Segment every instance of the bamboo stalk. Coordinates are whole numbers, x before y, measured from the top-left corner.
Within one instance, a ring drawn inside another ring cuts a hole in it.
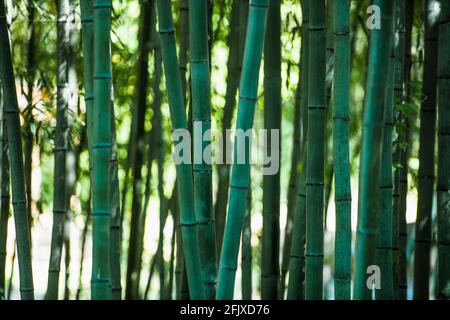
[[[276,299],[278,296],[278,288],[280,276],[279,257],[279,247],[280,229],[279,225],[280,203],[280,171],[278,170],[274,175],[264,175],[263,180],[263,223],[262,246],[261,273],[261,299]],[[273,134],[273,130],[277,130],[281,131],[281,105],[282,103],[281,92],[281,20],[280,3],[277,1],[270,1],[269,6],[267,27],[264,50],[264,127],[268,132],[269,137]],[[281,155],[281,148],[278,140],[278,149],[271,145],[272,139],[268,139],[267,148],[267,153],[270,158],[274,154]]]
[[[11,181],[12,199],[17,241],[17,250],[19,266],[20,286],[21,298],[24,300],[34,300],[33,278],[31,261],[31,257],[29,223],[27,215],[27,201],[25,189],[20,121],[18,104],[9,38],[4,0],[0,4],[0,76],[2,81],[4,105],[3,115],[7,131],[11,173]]]
[[[31,233],[32,224],[33,223],[31,206],[32,200],[31,193],[32,195],[32,176],[33,160],[32,155],[35,142],[34,136],[31,130],[31,127],[34,122],[33,111],[34,106],[33,99],[36,70],[36,34],[35,15],[36,9],[34,3],[31,2],[27,4],[28,18],[28,34],[29,34],[27,46],[26,66],[27,72],[27,92],[26,96],[27,102],[26,112],[23,113],[26,119],[24,129],[24,172],[26,188],[26,196],[30,205],[27,206],[27,213],[30,230]]]
[[[394,102],[395,62],[395,48],[391,48],[391,52],[388,72],[386,101],[385,106],[385,112],[382,153],[381,159],[380,184],[380,203],[379,230],[377,239],[376,256],[376,261],[380,268],[381,272],[384,276],[381,279],[381,288],[375,292],[376,299],[383,300],[390,300],[395,298],[394,292],[393,275],[393,262],[395,251],[393,245],[393,178],[392,143],[394,120]]]
[[[334,42],[335,67],[334,74],[333,121],[333,152],[335,179],[336,234],[335,247],[335,270],[334,275],[335,295],[335,299],[340,300],[349,300],[351,297],[351,242],[352,238],[351,227],[351,196],[350,173],[349,144],[349,107],[350,85],[350,0],[336,0],[333,2]]]
[[[68,125],[69,103],[69,96],[68,49],[70,38],[70,19],[69,21],[70,8],[68,0],[59,0],[57,4],[58,9],[57,22],[57,58],[58,62],[57,79],[57,104],[54,158],[54,185],[53,208],[53,218],[52,235],[46,299],[49,300],[58,300],[60,268],[63,246],[65,222],[68,208],[68,190],[66,190],[67,182],[67,154],[69,146],[69,129]]]
[[[212,187],[212,170],[211,161],[204,157],[211,158],[211,154],[208,148],[211,137],[211,106],[209,60],[207,0],[189,0],[190,41],[191,85],[194,128],[193,142],[194,162],[193,166],[195,210],[197,219],[202,273],[206,299],[214,299],[216,286],[216,263],[215,224],[213,210]],[[200,127],[198,131],[194,129]]]
[[[373,3],[379,7],[382,14],[381,29],[371,29],[369,62],[363,120],[363,132],[360,167],[358,202],[358,217],[356,241],[356,260],[355,279],[353,292],[354,299],[371,299],[371,289],[367,285],[367,268],[375,263],[375,252],[378,222],[378,211],[380,199],[379,190],[379,180],[384,120],[389,56],[393,34],[394,1],[388,0],[377,0]]]
[[[121,300],[122,295],[121,274],[121,249],[122,219],[120,213],[120,204],[119,171],[118,148],[116,138],[115,114],[113,101],[111,101],[111,128],[110,137],[112,146],[111,157],[109,161],[109,173],[111,189],[110,190],[110,212],[111,216],[110,231],[110,253],[111,275],[111,280],[112,300]]]
[[[308,108],[308,86],[309,64],[309,0],[301,0],[302,14],[302,24],[301,55],[301,70],[300,79],[301,95],[300,108],[302,124],[301,138],[302,148],[302,166],[300,174],[298,176],[298,190],[296,196],[297,197],[293,228],[293,235],[289,263],[289,280],[287,294],[287,299],[292,300],[297,300],[304,299],[304,287],[305,247],[306,217],[306,195],[307,145],[306,141],[308,125],[308,120],[307,116]]]
[[[7,252],[7,239],[8,223],[10,207],[10,178],[9,167],[8,146],[6,125],[3,111],[4,109],[3,96],[0,92],[0,189],[0,244],[0,300],[4,300],[6,297],[6,283],[5,279]]]
[[[305,299],[322,300],[323,282],[323,228],[324,198],[324,165],[325,143],[326,87],[326,10],[325,1],[310,1],[309,14],[309,53],[308,118],[307,158],[306,183],[306,218],[307,222],[306,229],[305,282]]]
[[[237,259],[242,228],[243,218],[245,211],[245,201],[248,189],[250,177],[250,166],[249,162],[250,150],[250,143],[247,138],[239,139],[234,143],[234,159],[231,170],[231,176],[230,191],[224,237],[220,260],[217,294],[216,299],[232,299],[234,290],[235,275],[237,267]],[[236,129],[246,132],[252,129],[253,125],[254,111],[257,100],[258,78],[264,41],[269,0],[251,0],[250,4],[246,42],[245,44],[243,66],[240,83],[240,94],[238,106],[238,112]],[[237,163],[238,156],[238,152],[243,154],[245,158],[243,163]]]
[[[140,273],[142,257],[142,240],[143,234],[138,230],[142,230],[141,220],[145,220],[141,215],[142,205],[141,201],[142,197],[142,169],[143,163],[145,123],[145,116],[147,104],[148,81],[149,77],[148,67],[150,47],[151,32],[152,12],[154,8],[152,1],[141,1],[141,8],[139,30],[139,39],[138,60],[136,68],[137,75],[136,79],[135,106],[133,113],[133,126],[131,135],[134,146],[132,149],[132,175],[133,179],[132,186],[132,202],[130,226],[130,235],[128,248],[125,299],[134,299],[138,298]]]
[[[400,166],[395,170],[394,177],[394,196],[393,200],[394,222],[393,226],[394,248],[399,251],[394,260],[394,290],[397,297],[402,299],[406,299],[406,267],[405,263],[406,255],[406,219],[405,215],[406,207],[406,193],[405,184],[403,179],[404,173],[401,165],[405,165],[406,155],[404,146],[407,142],[407,138],[405,133],[406,129],[398,131],[397,145],[393,157],[393,162]],[[395,106],[404,104],[404,77],[405,29],[405,0],[396,0],[395,37],[395,50],[394,48],[395,64],[394,68],[395,74],[394,88],[395,94]],[[406,117],[401,110],[394,114],[394,120],[395,124],[406,128],[408,125]]]
[[[450,173],[449,169],[450,155],[450,111],[449,107],[450,99],[450,46],[448,42],[450,35],[450,2],[446,1],[441,1],[441,10],[439,22],[437,81],[438,138],[437,187],[437,245],[438,249],[437,268],[437,299],[450,299],[450,293],[450,222],[448,218],[450,214],[450,209],[448,205],[450,201]]]
[[[429,294],[431,253],[430,253],[432,237],[432,213],[435,171],[435,149],[436,109],[437,59],[438,17],[439,11],[435,9],[439,3],[438,0],[426,0],[424,10],[425,38],[423,81],[422,92],[425,97],[422,103],[420,112],[419,155],[418,190],[417,218],[415,225],[415,237],[414,282],[413,293],[414,299],[429,299]]]
[[[295,93],[294,112],[294,131],[292,141],[293,146],[291,156],[291,160],[289,177],[287,203],[287,217],[284,240],[283,243],[281,267],[281,275],[279,287],[279,298],[283,299],[285,295],[286,279],[289,267],[290,254],[292,243],[294,224],[294,220],[297,203],[299,172],[300,161],[302,157],[301,130],[301,89],[301,79],[298,83]],[[298,62],[302,73],[303,68],[301,61]],[[300,56],[301,58],[302,53],[301,51]]]
[[[242,62],[242,47],[241,43],[245,37],[246,18],[241,17],[246,14],[244,10],[248,10],[248,0],[242,0],[240,1],[233,1],[230,25],[230,31],[228,38],[229,55],[227,65],[227,86],[225,96],[225,103],[222,120],[222,137],[227,137],[227,131],[231,126],[233,115],[236,105],[236,96],[238,88],[240,75],[240,70]],[[214,209],[216,224],[217,251],[220,252],[222,247],[223,234],[225,225],[230,173],[230,166],[224,158],[225,163],[218,166],[218,187],[216,195],[216,201]],[[241,24],[245,24],[244,28]]]
[[[197,223],[194,210],[194,202],[192,168],[191,163],[181,163],[176,166],[178,183],[178,189],[180,212],[180,221],[182,228],[183,246],[190,294],[192,299],[204,299],[204,294],[203,284],[200,273],[201,268],[197,232]],[[172,125],[173,130],[187,132],[187,124],[177,57],[176,52],[171,4],[167,1],[163,0],[157,0],[157,6],[162,57],[166,81]]]
[[[252,199],[252,193],[250,188],[246,200],[246,210],[244,216],[243,228],[242,233],[242,238],[241,251],[242,253],[241,258],[242,280],[241,278],[242,296],[243,300],[252,300],[252,262],[253,258],[251,240],[252,236],[251,223]]]
[[[110,137],[111,131],[111,90],[112,86],[110,33],[111,27],[111,0],[95,0],[93,6],[94,28],[94,35],[93,56],[94,62],[93,79],[94,95],[93,142],[92,147],[94,172],[93,185],[93,209],[92,213],[93,231],[93,255],[91,287],[91,297],[95,300],[107,300],[112,298],[111,285],[110,248],[110,230],[111,222],[110,193],[111,187],[109,177],[109,173],[111,154],[111,141]]]

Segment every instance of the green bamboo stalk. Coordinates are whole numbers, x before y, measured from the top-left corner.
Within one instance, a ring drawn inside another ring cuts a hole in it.
[[[64,233],[64,228],[68,207],[68,200],[66,188],[67,184],[67,153],[69,145],[68,109],[69,97],[68,85],[69,80],[68,67],[68,49],[70,37],[70,23],[69,18],[70,8],[68,0],[59,0],[57,3],[58,14],[57,15],[57,58],[58,62],[57,71],[57,104],[54,159],[54,186],[53,209],[53,218],[52,235],[46,299],[49,300],[57,300],[58,296],[60,267],[62,254]]]
[[[450,111],[449,107],[450,101],[450,46],[448,42],[450,35],[450,2],[446,1],[441,1],[441,10],[439,24],[437,82],[438,135],[437,190],[437,234],[438,260],[437,270],[438,274],[437,283],[437,298],[442,299],[449,299],[450,297],[450,221],[449,222],[450,209],[448,205],[450,201],[450,173],[449,169],[450,155]]]
[[[394,248],[399,248],[394,260],[394,290],[397,297],[402,299],[406,299],[406,268],[405,264],[406,254],[406,221],[405,212],[406,192],[402,179],[403,171],[400,165],[405,164],[406,153],[404,151],[404,146],[406,139],[405,129],[399,131],[396,148],[393,157],[393,162],[400,166],[395,170],[394,177],[394,187],[393,202],[394,222],[393,226],[394,240]],[[404,102],[404,71],[405,35],[405,0],[397,0],[395,8],[396,13],[395,24],[395,47],[394,51],[395,59],[395,64],[394,68],[395,76],[394,86],[395,96],[395,105],[402,105]],[[408,124],[405,116],[401,110],[394,114],[394,120],[395,124],[406,128]]]
[[[21,298],[25,300],[34,300],[33,278],[31,260],[29,224],[27,213],[27,203],[25,189],[21,133],[18,104],[9,38],[4,0],[0,4],[0,76],[2,81],[4,105],[3,115],[7,131],[11,172],[12,200],[15,224],[16,228],[17,248],[19,267]]]
[[[3,111],[4,109],[3,96],[0,92],[0,189],[1,187],[0,194],[0,300],[4,300],[6,296],[5,276],[5,272],[7,253],[7,237],[10,202],[10,187],[9,164],[8,150],[7,131]]]
[[[262,246],[261,273],[261,299],[277,299],[278,295],[278,286],[280,278],[279,257],[279,235],[280,229],[279,224],[280,202],[280,172],[279,170],[273,175],[264,175],[263,180],[263,223]],[[265,35],[264,58],[264,126],[271,136],[273,130],[281,130],[281,38],[281,21],[280,2],[270,0],[268,14],[267,30]],[[268,156],[276,153],[281,154],[279,140],[277,149],[271,145],[271,139],[268,139],[267,152]]]
[[[187,106],[186,100],[187,98],[187,84],[186,77],[188,61],[189,37],[189,11],[188,0],[180,0],[179,16],[179,69],[181,78],[182,90],[184,101],[184,106]],[[176,299],[180,300],[182,296],[182,292],[186,294],[186,290],[182,289],[186,287],[185,275],[185,265],[183,253],[181,232],[181,228],[179,224],[179,212],[177,212],[177,217],[178,221],[176,229],[176,244],[177,248],[176,253],[175,279],[176,285]]]
[[[122,296],[121,275],[121,247],[122,221],[120,213],[120,195],[118,171],[119,171],[118,148],[116,138],[115,114],[113,101],[111,101],[112,108],[111,109],[111,128],[110,137],[112,146],[111,157],[109,161],[110,179],[111,188],[110,191],[110,211],[111,215],[110,234],[110,253],[111,275],[111,280],[112,300],[120,300]]]
[[[247,195],[246,204],[246,210],[244,216],[243,228],[242,232],[241,257],[241,266],[242,274],[241,278],[242,296],[243,300],[252,300],[252,260],[253,260],[251,240],[252,235],[251,226],[252,197],[251,188]]]
[[[93,61],[92,57],[93,45],[93,2],[88,0],[80,0],[81,13],[82,31],[83,66],[83,70],[85,94],[84,98],[86,106],[86,112],[88,144],[89,153],[92,154],[93,122],[94,101],[93,82]],[[93,171],[92,160],[90,157],[90,170],[91,182],[93,178]]]
[[[411,126],[415,121],[415,116],[405,112],[403,116],[404,120],[403,145],[400,164],[400,179],[399,215],[401,219],[399,237],[399,241],[401,250],[399,267],[401,268],[400,287],[400,295],[402,299],[407,300],[408,282],[408,266],[411,254],[412,248],[409,242],[412,237],[408,237],[408,228],[406,219],[407,209],[408,182],[409,164],[409,159],[412,148],[411,147],[412,130]],[[402,66],[403,92],[403,103],[407,105],[411,103],[411,90],[410,86],[411,76],[411,57],[412,35],[412,28],[414,16],[414,3],[410,1],[405,1],[403,9],[404,15],[405,34]]]
[[[110,137],[111,129],[111,91],[112,85],[110,32],[111,28],[111,0],[95,0],[93,6],[94,28],[93,56],[94,62],[93,78],[94,92],[93,142],[92,147],[94,172],[93,185],[93,209],[92,213],[93,229],[93,255],[91,287],[91,297],[95,300],[107,300],[112,298],[111,286],[110,249],[110,228],[111,224],[110,201],[110,187],[109,173],[111,154],[111,141]]]
[[[164,247],[164,223],[168,216],[169,204],[164,195],[164,154],[165,146],[163,136],[163,129],[162,125],[163,121],[163,117],[160,108],[155,110],[155,123],[158,121],[159,125],[155,127],[156,131],[154,136],[155,140],[157,168],[158,176],[158,183],[157,190],[158,188],[159,206],[159,241],[161,248],[156,258],[158,262],[158,266],[160,286],[160,299],[163,300],[165,276],[165,262],[162,248]],[[161,62],[159,62],[158,71],[158,83],[160,83],[162,71],[161,68]],[[159,97],[157,99],[161,100],[161,93],[158,87],[158,91],[154,94]],[[157,59],[161,59],[160,52]]]
[[[242,38],[245,38],[245,28],[241,25],[247,21],[240,18],[244,14],[243,10],[248,9],[248,0],[244,1],[233,1],[230,22],[230,32],[228,35],[229,58],[227,64],[227,86],[225,96],[225,102],[222,120],[222,137],[227,137],[227,130],[231,128],[232,119],[236,104],[236,94],[238,89],[240,73],[240,67],[242,63]],[[223,234],[225,225],[230,173],[230,164],[224,159],[223,164],[218,165],[218,186],[216,196],[216,201],[214,209],[216,224],[217,251],[220,252],[222,247]]]
[[[334,274],[335,296],[335,300],[349,300],[351,288],[351,242],[352,238],[351,229],[351,196],[350,173],[349,144],[349,107],[350,85],[350,0],[344,0],[340,1],[336,0],[333,2],[334,42],[335,68],[334,72],[333,123],[333,150],[335,181],[336,232],[335,249],[335,270]]]
[[[142,255],[142,241],[140,241],[143,235],[139,230],[142,229],[141,221],[144,219],[141,216],[142,202],[142,171],[144,147],[145,120],[145,116],[147,104],[148,81],[149,77],[148,67],[150,47],[151,31],[152,28],[150,22],[152,15],[153,3],[150,1],[141,1],[141,8],[139,30],[139,39],[138,60],[136,68],[137,75],[136,79],[135,106],[133,113],[133,125],[131,137],[134,145],[131,156],[133,160],[132,165],[132,202],[130,226],[130,235],[128,248],[125,299],[137,299],[139,290],[139,275],[141,267]]]
[[[80,281],[76,296],[76,300],[78,300],[80,296],[82,288],[82,283],[83,265],[85,254],[85,246],[89,223],[92,213],[92,196],[93,190],[92,186],[94,174],[94,171],[92,155],[93,155],[92,148],[93,143],[94,105],[93,70],[93,38],[94,34],[93,29],[93,1],[85,0],[80,0],[82,35],[83,64],[84,94],[84,99],[86,107],[87,138],[89,155],[90,179],[91,184],[88,202],[86,206],[87,210],[85,224],[82,234],[80,266],[80,270],[79,277]]]
[[[322,300],[323,282],[323,223],[324,201],[324,163],[325,145],[326,85],[326,8],[324,0],[310,1],[309,14],[309,58],[308,111],[307,163],[306,178],[306,218],[307,222],[306,229],[305,282],[305,299]]]
[[[301,97],[301,81],[299,81],[295,92],[294,113],[294,131],[292,141],[293,146],[291,156],[287,201],[287,220],[285,230],[285,234],[283,243],[281,267],[281,275],[279,287],[279,298],[283,300],[285,293],[286,279],[289,267],[290,254],[292,243],[295,213],[297,202],[298,186],[299,172],[298,168],[302,157],[301,132],[301,109],[300,107],[302,98]],[[304,70],[300,60],[299,64],[300,70]],[[300,53],[301,58],[302,53]]]
[[[300,79],[301,95],[300,108],[302,124],[301,142],[302,144],[302,166],[300,174],[298,176],[298,190],[296,196],[297,197],[293,228],[293,235],[289,263],[289,280],[287,294],[287,299],[294,300],[304,299],[304,287],[305,247],[306,217],[306,193],[307,145],[306,140],[308,125],[307,113],[308,111],[308,88],[309,62],[309,0],[301,0],[302,14],[302,19],[301,58],[301,70]]]
[[[36,32],[35,15],[36,9],[34,3],[30,2],[27,4],[28,18],[28,37],[26,61],[27,75],[27,92],[26,96],[27,102],[26,112],[23,113],[26,121],[23,127],[24,133],[24,170],[26,190],[26,196],[30,205],[27,206],[27,213],[30,230],[31,233],[32,224],[33,223],[31,206],[32,200],[31,193],[32,195],[32,175],[33,159],[32,155],[35,141],[34,136],[31,130],[31,127],[34,122],[33,111],[34,106],[33,99],[36,70]]]
[[[176,168],[177,172],[180,213],[180,221],[182,228],[183,246],[190,294],[192,299],[204,299],[204,291],[200,271],[200,255],[198,246],[197,225],[194,209],[193,179],[192,174],[192,166],[190,162],[177,164]],[[174,130],[185,133],[187,130],[187,124],[177,57],[176,50],[171,5],[168,1],[162,0],[157,0],[157,7],[162,57],[164,68],[173,131]]]
[[[414,282],[413,293],[414,299],[429,299],[430,274],[430,264],[431,258],[430,253],[432,237],[432,213],[435,171],[435,149],[436,109],[437,59],[438,18],[439,10],[435,10],[440,2],[437,0],[426,0],[424,11],[425,37],[424,63],[422,92],[425,98],[422,103],[420,112],[419,155],[418,190],[417,218],[415,223],[414,274]]]
[[[380,184],[380,201],[379,230],[377,239],[376,256],[376,261],[380,268],[382,276],[381,279],[381,288],[375,291],[376,299],[383,300],[390,300],[395,298],[394,294],[393,273],[393,259],[396,252],[393,247],[393,186],[392,140],[393,134],[394,110],[394,88],[395,74],[394,69],[396,60],[394,48],[391,48],[391,52],[388,72],[386,101],[385,106],[385,112],[382,153],[381,159]]]
[[[250,150],[250,143],[247,138],[236,140],[234,144],[234,159],[231,170],[231,174],[230,191],[225,229],[220,261],[217,294],[217,299],[232,299],[234,290],[235,275],[237,267],[237,259],[244,215],[245,211],[245,201],[249,185],[250,175],[250,166],[249,162]],[[249,13],[247,35],[244,52],[243,68],[240,83],[240,92],[236,130],[251,131],[253,124],[255,105],[257,101],[258,78],[263,48],[266,25],[269,0],[251,0],[249,6]],[[246,160],[241,163],[237,162],[238,156],[238,152],[243,154]]]
[[[185,106],[186,104],[187,83],[186,78],[188,60],[189,38],[189,9],[188,0],[181,0],[180,3],[179,13],[180,17],[179,26],[179,68],[181,77],[182,87],[182,91],[184,94],[185,102]]]
[[[215,224],[213,211],[212,188],[212,169],[211,162],[205,156],[210,158],[211,154],[205,154],[211,139],[210,81],[208,37],[207,0],[189,0],[190,41],[191,87],[194,128],[193,143],[194,161],[193,165],[195,210],[197,219],[200,249],[201,265],[206,299],[214,299],[216,286],[216,263]]]
[[[385,104],[389,59],[393,34],[394,1],[388,0],[375,0],[373,4],[379,6],[381,14],[381,28],[371,30],[370,41],[369,67],[368,71],[363,121],[363,134],[360,165],[360,178],[358,200],[358,219],[356,241],[356,260],[355,279],[353,292],[354,299],[371,299],[371,289],[367,285],[367,268],[375,263],[375,253],[378,219],[378,210],[380,201],[379,188],[379,181],[381,162],[381,154],[383,138],[383,129],[385,110]]]

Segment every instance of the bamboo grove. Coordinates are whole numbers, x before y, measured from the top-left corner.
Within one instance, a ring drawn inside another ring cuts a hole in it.
[[[361,300],[450,299],[450,2],[446,0],[220,0],[88,0],[20,1],[0,0],[0,300],[66,299],[119,300],[170,299],[185,300],[277,299],[298,300]]]

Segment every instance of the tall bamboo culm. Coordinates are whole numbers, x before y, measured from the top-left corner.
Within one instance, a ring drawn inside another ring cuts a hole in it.
[[[397,298],[406,299],[406,206],[406,196],[404,170],[401,166],[407,164],[405,161],[407,156],[405,149],[407,138],[405,132],[407,131],[408,121],[402,110],[398,110],[394,115],[394,124],[402,126],[406,129],[398,131],[397,143],[393,156],[393,161],[400,165],[398,169],[397,167],[394,172],[393,214],[393,246],[397,253],[394,258],[394,294]],[[405,0],[396,0],[395,5],[395,43],[393,43],[394,49],[394,97],[394,106],[399,106],[404,103],[405,93],[404,73],[405,67],[404,63],[405,59]]]
[[[305,298],[311,300],[322,300],[323,284],[323,224],[324,202],[324,172],[325,138],[326,96],[325,90],[326,81],[326,9],[325,0],[319,0],[309,2],[309,60],[308,93],[308,105],[307,160],[306,179],[306,243],[305,266]]]
[[[206,299],[215,299],[216,285],[216,246],[215,225],[213,209],[211,152],[206,152],[211,138],[210,80],[209,63],[208,28],[207,0],[189,0],[190,52],[191,74],[191,87],[194,129],[193,156],[194,163],[193,167],[194,183],[195,210],[197,218],[202,274]]]
[[[246,206],[246,210],[244,216],[243,228],[242,232],[241,255],[241,264],[242,274],[241,278],[242,296],[243,300],[252,300],[252,262],[253,258],[251,240],[252,235],[251,224],[252,198],[252,192],[250,187],[247,195]]]
[[[145,117],[147,105],[149,74],[148,69],[151,35],[154,22],[153,15],[155,8],[153,1],[141,1],[140,10],[138,40],[138,57],[136,67],[136,86],[132,120],[132,132],[130,136],[130,143],[133,145],[131,149],[132,169],[132,204],[130,222],[130,233],[128,250],[126,280],[125,299],[137,299],[139,295],[140,274],[142,262],[143,240],[144,227],[142,223],[145,219],[145,212],[141,212],[143,207],[142,198],[142,187],[143,183],[142,170],[144,158],[145,141]]]
[[[450,45],[448,41],[450,38],[450,1],[441,1],[441,10],[439,22],[438,52],[437,83],[438,130],[437,195],[437,245],[438,251],[437,264],[437,299],[450,299],[450,222],[449,218],[450,214],[450,209],[449,205],[450,199],[450,110]]]
[[[249,162],[250,142],[247,138],[236,139],[234,146],[234,158],[231,170],[231,178],[227,217],[220,260],[217,292],[216,299],[233,299],[234,286],[243,220],[250,177],[250,166]],[[249,6],[249,13],[246,42],[244,51],[243,66],[241,76],[236,130],[241,130],[245,132],[253,127],[255,105],[257,101],[258,80],[264,41],[269,0],[251,0]],[[238,155],[245,158],[238,162]]]
[[[383,131],[388,72],[389,68],[389,59],[393,34],[394,1],[388,0],[375,0],[373,4],[379,6],[381,15],[381,29],[372,29],[370,36],[369,62],[363,120],[363,132],[360,167],[358,202],[358,217],[356,241],[356,259],[355,278],[353,292],[353,298],[358,300],[371,299],[372,291],[367,285],[367,271],[368,267],[375,264],[375,253],[378,223],[378,211],[380,199],[379,190],[379,179],[381,163],[381,154],[383,138]]]
[[[264,127],[267,131],[268,136],[267,149],[267,154],[271,157],[275,154],[281,155],[280,144],[279,138],[281,134],[281,52],[281,22],[280,1],[270,1],[269,7],[264,49]],[[280,276],[279,256],[280,228],[279,216],[280,208],[280,172],[278,169],[277,172],[264,175],[263,180],[263,223],[262,246],[261,273],[261,299],[278,299],[278,287]],[[272,146],[272,139],[274,134],[273,130],[278,130],[278,140]]]
[[[437,68],[438,50],[437,46],[438,36],[438,18],[439,10],[436,10],[440,0],[426,0],[424,6],[425,42],[422,93],[425,98],[422,103],[420,112],[419,155],[418,189],[417,219],[415,224],[414,261],[414,265],[413,298],[422,300],[429,298],[430,271],[432,231],[432,214],[435,171],[435,158],[436,100]]]
[[[395,251],[393,245],[393,171],[392,142],[394,123],[394,98],[395,66],[396,58],[394,50],[394,46],[392,46],[390,55],[387,84],[383,140],[383,144],[381,154],[381,163],[379,187],[380,197],[380,202],[377,243],[376,252],[376,260],[381,272],[384,276],[381,279],[381,288],[375,291],[375,298],[381,300],[387,300],[394,299],[393,270],[393,262]]]
[[[301,72],[300,76],[301,96],[300,108],[302,123],[301,140],[302,148],[302,166],[300,174],[298,176],[298,190],[296,196],[297,197],[293,228],[293,235],[289,263],[289,278],[287,294],[287,299],[294,300],[304,299],[304,287],[305,245],[306,219],[306,189],[307,147],[306,140],[308,125],[307,117],[308,107],[308,87],[309,65],[309,0],[301,0],[302,16],[301,43]]]
[[[68,197],[66,189],[67,182],[66,177],[67,162],[66,157],[69,142],[68,127],[68,100],[69,96],[68,77],[68,48],[70,37],[70,33],[69,26],[70,22],[69,17],[70,11],[69,0],[58,0],[57,5],[58,12],[57,19],[57,102],[54,159],[54,186],[53,209],[53,218],[52,235],[47,289],[46,296],[46,300],[54,300],[58,299],[58,289],[64,232],[64,228],[68,206]]]
[[[116,137],[115,115],[113,99],[114,95],[112,93],[111,98],[111,127],[110,138],[112,150],[111,151],[111,156],[109,162],[109,179],[111,187],[110,190],[110,213],[111,217],[110,230],[110,255],[111,277],[112,300],[120,300],[122,296],[121,275],[121,233],[122,228],[120,210],[120,195],[118,169],[119,169],[118,148]]]
[[[222,136],[228,139],[227,130],[231,129],[234,111],[236,107],[236,99],[242,67],[243,53],[245,42],[248,13],[249,0],[234,0],[232,6],[230,32],[228,36],[228,45],[230,49],[227,65],[227,87],[225,97],[225,103],[222,121]],[[217,249],[219,253],[221,251],[226,215],[230,175],[230,162],[224,160],[224,164],[218,165],[218,182],[217,195],[214,209],[215,213],[216,227]]]
[[[333,149],[335,180],[336,233],[335,248],[335,270],[334,274],[335,300],[349,300],[351,288],[351,241],[352,237],[351,230],[351,196],[350,173],[349,146],[349,107],[350,85],[350,1],[348,0],[333,0],[334,46],[335,63],[334,68],[334,87],[333,130]]]
[[[91,298],[95,300],[106,300],[112,298],[110,269],[110,227],[111,223],[110,206],[110,190],[109,167],[111,155],[111,143],[110,139],[111,127],[111,85],[112,81],[110,36],[111,24],[111,0],[95,0],[93,6],[94,28],[93,57],[94,61],[93,66],[94,107],[93,116],[93,137],[92,150],[94,174],[93,181],[93,209],[92,213],[93,231],[93,256],[91,286]]]
[[[10,166],[11,170],[11,181],[12,201],[15,225],[17,250],[19,267],[20,287],[20,292],[22,300],[34,300],[33,277],[31,259],[30,236],[29,223],[27,215],[27,202],[25,189],[21,133],[18,104],[12,60],[6,15],[5,0],[0,1],[0,76],[2,81],[3,91],[3,100],[4,104],[3,117],[8,139]]]
[[[194,202],[192,166],[189,158],[188,163],[181,163],[176,165],[180,213],[180,222],[182,230],[183,247],[190,297],[197,300],[205,298],[201,273],[200,255],[198,246],[197,225],[194,209]],[[184,145],[183,136],[188,130],[183,96],[180,76],[175,42],[171,3],[165,0],[157,0],[157,7],[161,50],[167,89],[172,126],[174,134],[179,133],[181,136],[176,144]]]
[[[0,91],[0,189],[0,243],[0,300],[5,300],[6,296],[5,278],[7,251],[7,237],[10,201],[10,184],[9,169],[8,146],[5,122],[3,110],[4,106],[2,93]]]

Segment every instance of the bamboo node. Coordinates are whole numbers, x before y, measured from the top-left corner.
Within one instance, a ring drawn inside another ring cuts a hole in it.
[[[230,188],[238,189],[243,190],[249,189],[248,188],[248,186],[239,186],[230,184]]]
[[[161,29],[159,30],[159,34],[162,36],[169,36],[174,34],[175,32],[176,31],[172,28],[173,29],[166,29],[168,30]]]
[[[256,3],[252,1],[251,1],[249,5],[249,6],[259,8],[268,8],[269,6],[269,4],[265,3]]]
[[[92,78],[95,80],[111,80],[112,78],[110,74],[99,74],[97,75],[96,75]]]
[[[324,256],[324,254],[319,254],[321,253],[315,254],[310,254],[306,253],[305,256],[307,259],[308,257],[312,258],[316,257],[317,258],[323,258]]]
[[[347,116],[333,116],[332,119],[335,120],[340,120],[348,122],[349,121],[349,117]]]
[[[231,271],[236,271],[237,269],[237,267],[225,266],[227,265],[220,264],[220,268],[223,269]]]
[[[25,204],[28,202],[25,200],[14,200],[11,202],[13,206],[21,204]]]
[[[109,212],[107,211],[93,211],[92,214],[94,216],[110,216]]]
[[[98,5],[93,5],[93,9],[112,9],[112,5],[110,4],[96,4]]]
[[[198,224],[197,221],[188,221],[186,222],[181,222],[180,225],[182,227],[194,227]]]
[[[92,149],[102,149],[111,148],[111,144],[105,143],[107,144],[96,144],[92,146]]]
[[[92,279],[91,282],[91,284],[99,284],[110,283],[110,280],[108,279]]]
[[[315,106],[313,105],[309,105],[308,108],[308,110],[326,110],[326,106],[324,105],[319,105]]]
[[[358,228],[357,233],[363,235],[371,236],[375,236],[377,234],[377,230],[373,228],[367,229]]]
[[[245,97],[240,95],[239,98],[241,100],[252,102],[257,102],[257,98],[255,98]]]
[[[306,186],[316,186],[321,187],[319,186],[324,186],[324,183],[320,182],[308,182],[307,181]]]
[[[201,59],[195,60],[197,59],[191,59],[191,64],[209,64],[209,63],[208,59]]]
[[[13,115],[15,114],[19,114],[19,110],[16,109],[12,110],[6,110],[5,108],[4,113],[5,115],[9,114]]]

